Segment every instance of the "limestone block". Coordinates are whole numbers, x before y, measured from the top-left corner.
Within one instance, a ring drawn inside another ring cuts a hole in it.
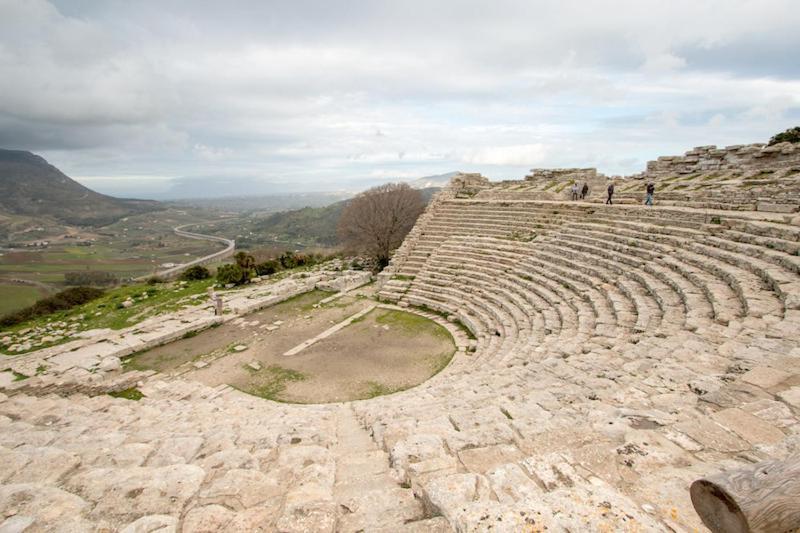
[[[782,392],[777,395],[779,399],[800,413],[800,386],[796,386]]]
[[[791,411],[787,405],[781,402],[777,401],[763,399],[750,403],[744,404],[740,407],[746,411],[781,428],[787,428],[797,423],[797,419],[792,415]]]
[[[713,413],[712,418],[725,427],[733,431],[752,444],[772,444],[782,441],[785,435],[781,430],[761,419],[739,408],[732,408]]]
[[[440,513],[452,522],[458,515],[460,508],[469,503],[480,500],[490,500],[492,492],[488,479],[481,475],[473,474],[453,474],[429,481],[422,488],[422,494],[423,500],[427,507]]]
[[[185,503],[197,493],[206,474],[200,467],[192,465],[175,465],[166,467],[100,468],[87,470],[72,477],[67,484],[68,489],[96,503],[93,511],[94,515],[106,517],[129,518],[133,515],[158,514],[178,515]]]
[[[742,375],[741,380],[764,389],[769,389],[779,384],[789,378],[792,374],[770,367],[756,367]]]
[[[0,448],[0,482],[5,482],[10,477],[27,465],[30,460],[29,456],[20,452],[4,448]]]
[[[736,452],[745,450],[750,447],[747,443],[735,435],[720,426],[710,418],[704,417],[675,424],[674,428],[688,436],[705,447],[721,452]]]
[[[7,516],[10,511],[20,515],[34,517],[38,527],[42,530],[67,530],[65,526],[89,508],[89,504],[78,496],[57,488],[37,483],[26,483],[22,484],[0,485],[0,516]]]
[[[247,469],[234,469],[226,472],[212,482],[210,486],[200,492],[198,498],[201,503],[214,503],[224,505],[235,510],[243,510],[276,498],[282,495],[285,489],[274,476],[268,476],[257,470]]]
[[[250,469],[257,468],[258,464],[252,454],[246,450],[242,449],[227,449],[215,453],[203,459],[199,464],[203,469],[210,473],[234,469]]]
[[[121,529],[119,533],[173,533],[177,532],[178,518],[166,515],[149,515],[141,518],[129,524]]]
[[[192,459],[203,444],[203,439],[200,437],[172,437],[174,438],[165,439],[154,456],[147,461],[147,466],[163,466],[180,463],[188,463]]]
[[[458,456],[463,465],[470,471],[482,474],[503,464],[515,462],[524,458],[523,454],[516,446],[509,444],[500,444],[486,447],[465,449],[458,452]]]
[[[496,496],[500,503],[511,503],[523,499],[535,499],[543,494],[542,489],[531,480],[518,465],[512,463],[502,465],[495,468],[486,473],[486,476],[489,480]]]
[[[234,512],[220,505],[206,505],[192,508],[186,515],[183,521],[182,531],[186,533],[213,533],[228,530],[228,525],[232,520],[234,516]]]
[[[29,458],[29,463],[10,478],[9,481],[15,483],[27,483],[34,482],[53,483],[58,481],[63,476],[82,463],[77,455],[56,448],[46,447],[36,447],[25,445],[14,450],[24,454]]]
[[[283,512],[278,519],[276,525],[276,530],[281,533],[305,533],[311,531],[323,533],[331,533],[335,532],[337,516],[336,511],[337,505],[331,500],[316,500],[306,501],[302,492],[292,492],[287,497],[287,502]]]
[[[98,366],[101,371],[108,372],[119,370],[122,366],[121,360],[117,357],[113,356],[109,356],[102,359]]]

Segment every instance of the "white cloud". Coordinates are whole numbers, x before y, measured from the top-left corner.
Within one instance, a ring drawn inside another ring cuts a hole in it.
[[[547,152],[547,147],[542,144],[529,144],[525,145],[501,146],[495,146],[479,148],[464,155],[464,161],[471,164],[494,165],[530,166],[539,164],[543,161]]]
[[[738,1],[728,0],[653,2],[601,0],[592,4],[591,17],[585,2],[501,2],[490,9],[476,0],[382,2],[355,0],[349,9],[320,0],[293,3],[260,1],[198,4],[189,0],[102,3],[34,0],[0,0],[0,146],[37,150],[74,175],[236,175],[318,182],[378,175],[407,176],[471,168],[499,178],[520,178],[530,166],[600,165],[605,172],[636,172],[647,159],[700,144],[758,142],[789,126],[800,110],[800,74],[790,58],[771,75],[763,74],[763,56],[774,58],[775,49],[800,49],[800,12],[791,0]],[[738,45],[752,53],[714,62],[698,52],[736,50]],[[749,75],[755,65],[762,74]]]

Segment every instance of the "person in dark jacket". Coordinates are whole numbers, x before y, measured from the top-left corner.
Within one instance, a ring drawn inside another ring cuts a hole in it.
[[[580,197],[582,200],[585,199],[588,194],[589,189],[588,184],[587,182],[584,182],[581,192],[581,197]]]
[[[614,190],[614,184],[612,181],[607,188],[608,197],[606,202],[604,203],[611,205],[613,205],[612,196],[613,198]]]
[[[646,196],[645,205],[652,206],[653,206],[653,200],[655,188],[655,186],[653,182],[649,182],[646,187]]]

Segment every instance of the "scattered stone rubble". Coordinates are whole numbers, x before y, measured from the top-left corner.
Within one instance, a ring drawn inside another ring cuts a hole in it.
[[[54,384],[50,394],[11,383],[0,397],[0,528],[41,530],[200,531],[687,531],[703,529],[688,500],[691,481],[721,470],[800,453],[800,222],[788,215],[750,211],[532,201],[529,182],[490,184],[474,177],[460,178],[433,200],[378,281],[381,299],[422,310],[452,331],[459,350],[447,368],[414,389],[365,401],[323,405],[288,405],[252,398],[224,386],[212,388],[180,379],[139,376],[142,400],[135,402],[102,395],[68,394]],[[129,342],[166,338],[154,323],[117,337],[111,332],[82,344],[11,359],[76,367],[119,354]],[[239,315],[274,301],[258,284],[225,303]],[[214,321],[207,309],[204,315],[176,315],[170,332]],[[298,291],[322,280],[291,279]]]

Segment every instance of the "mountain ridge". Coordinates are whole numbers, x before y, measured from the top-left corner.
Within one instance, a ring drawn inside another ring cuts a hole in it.
[[[116,198],[98,193],[70,178],[42,157],[29,151],[0,149],[0,213],[38,217],[50,217],[65,224],[81,226],[100,226],[112,223],[126,216],[163,209],[159,202],[148,200],[126,199]]]

